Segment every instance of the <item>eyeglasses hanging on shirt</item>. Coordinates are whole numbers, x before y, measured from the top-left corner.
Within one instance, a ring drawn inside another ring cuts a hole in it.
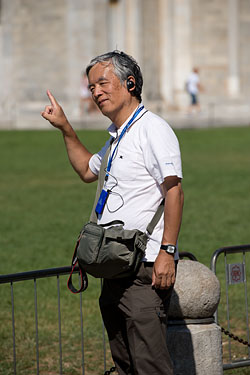
[[[132,117],[122,131],[118,139],[115,147],[110,157],[109,158],[107,166],[106,173],[104,181],[104,185],[97,203],[95,210],[97,214],[101,214],[102,213],[106,203],[111,190],[106,188],[106,184],[110,175],[110,172],[113,159],[118,147],[121,140],[125,134],[126,132],[133,123],[136,118],[142,110],[143,110],[144,106],[140,106],[136,111]]]

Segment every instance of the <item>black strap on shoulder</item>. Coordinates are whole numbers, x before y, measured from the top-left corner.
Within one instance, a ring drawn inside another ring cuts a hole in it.
[[[103,224],[99,224],[100,226],[105,227],[111,226],[114,225],[120,225],[124,226],[124,222],[120,220],[113,220],[113,221]]]

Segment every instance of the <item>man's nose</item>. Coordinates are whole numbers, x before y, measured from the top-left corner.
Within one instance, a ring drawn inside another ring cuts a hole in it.
[[[94,98],[98,98],[102,93],[102,91],[100,85],[96,85],[93,91],[92,92]]]

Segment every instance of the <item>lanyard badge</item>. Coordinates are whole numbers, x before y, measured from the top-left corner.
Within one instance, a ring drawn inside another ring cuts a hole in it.
[[[109,195],[109,191],[108,191],[104,189],[101,192],[101,193],[96,206],[95,211],[98,214],[102,214],[103,210]]]
[[[105,182],[107,181],[111,167],[114,155],[122,138],[128,129],[144,107],[145,106],[140,106],[136,111],[128,123],[124,128],[121,133],[119,137],[116,145],[113,151],[111,156],[109,158],[107,168],[107,172],[105,178]],[[102,190],[96,206],[95,211],[98,214],[102,214],[110,192],[110,190],[106,190],[105,187],[106,184],[104,184],[104,188]]]

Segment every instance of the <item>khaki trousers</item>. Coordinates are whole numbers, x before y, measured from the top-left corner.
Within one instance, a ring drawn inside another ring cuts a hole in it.
[[[151,287],[153,263],[145,263],[143,262],[135,278],[110,280],[104,279],[102,291],[100,298],[100,307],[104,323],[108,334],[112,356],[119,375],[173,375],[172,363],[168,351],[166,343],[166,323],[172,289],[166,290],[158,290]]]

